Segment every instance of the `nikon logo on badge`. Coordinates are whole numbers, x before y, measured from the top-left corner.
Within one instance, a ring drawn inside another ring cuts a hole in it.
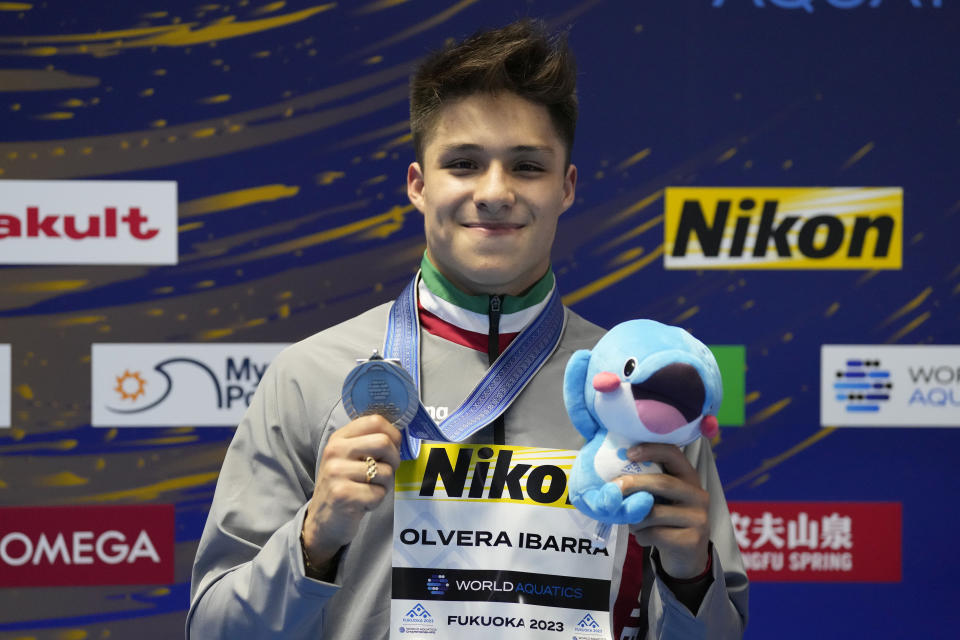
[[[235,426],[240,420],[270,362],[287,345],[278,343],[236,344],[94,344],[92,348],[92,426],[109,426]]]
[[[514,453],[522,454],[521,447],[500,447],[496,450],[486,446],[466,446],[454,447],[434,446],[429,449],[419,492],[420,497],[432,497],[438,490],[438,481],[442,486],[441,490],[449,499],[479,499],[524,502],[549,506],[573,508],[567,499],[567,474],[561,467],[551,464],[530,464],[513,461]],[[456,460],[451,459],[453,452],[457,454]]]
[[[902,188],[688,188],[672,187],[666,189],[664,267],[671,269],[900,269],[902,252]]]
[[[0,184],[0,263],[9,264],[177,264],[177,183],[170,181],[86,181],[2,180]]]

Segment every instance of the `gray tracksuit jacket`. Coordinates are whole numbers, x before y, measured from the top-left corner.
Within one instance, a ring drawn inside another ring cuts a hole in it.
[[[350,421],[339,400],[342,382],[357,360],[381,348],[390,304],[384,304],[287,348],[272,362],[229,446],[194,564],[186,635],[189,640],[293,638],[336,640],[377,640],[389,637],[393,502],[389,496],[362,521],[357,537],[342,552],[334,583],[320,582],[305,576],[299,541],[305,510],[313,491],[320,453],[332,431]],[[748,584],[709,444],[702,438],[684,449],[711,497],[710,514],[713,548],[713,582],[695,617],[659,579],[648,579],[646,638],[680,638],[740,639],[746,618]],[[584,441],[570,423],[561,397],[564,366],[575,349],[592,348],[604,331],[566,308],[566,325],[560,346],[505,414],[506,444],[579,450]],[[487,370],[487,355],[422,331],[421,346],[421,393],[423,405],[453,412]],[[620,583],[621,548],[612,582],[612,603]],[[648,565],[648,577],[657,573]]]

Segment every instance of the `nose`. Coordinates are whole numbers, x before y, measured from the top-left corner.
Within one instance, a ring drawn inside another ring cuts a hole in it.
[[[609,372],[600,372],[595,375],[592,382],[594,389],[601,392],[610,392],[619,388],[621,382],[619,378],[616,374]]]
[[[498,213],[513,206],[515,202],[515,196],[509,176],[502,165],[498,163],[491,163],[485,172],[479,177],[474,190],[474,202],[478,209],[493,214]]]

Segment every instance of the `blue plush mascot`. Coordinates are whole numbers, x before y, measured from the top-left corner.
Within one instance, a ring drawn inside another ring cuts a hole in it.
[[[686,445],[702,434],[711,438],[719,431],[716,417],[722,398],[721,376],[714,356],[706,346],[683,329],[640,318],[619,324],[605,334],[592,350],[577,350],[567,363],[564,379],[564,402],[573,424],[587,441],[578,454],[570,477],[569,498],[580,511],[603,523],[622,524],[640,522],[649,512],[655,501],[650,493],[638,492],[624,498],[619,487],[610,481],[620,475],[661,471],[658,464],[629,462],[625,452],[634,444],[647,442]]]

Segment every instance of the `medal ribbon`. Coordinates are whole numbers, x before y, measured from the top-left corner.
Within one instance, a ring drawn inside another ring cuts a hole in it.
[[[438,425],[429,415],[421,402],[414,418],[405,430],[401,451],[404,460],[418,457],[421,439],[454,442],[462,441],[492,422],[508,408],[559,345],[565,324],[565,315],[558,291],[555,286],[549,300],[540,313],[511,343],[497,359],[477,385],[460,406]],[[417,311],[417,293],[418,273],[391,307],[384,345],[384,357],[398,359],[420,389],[420,329]]]

